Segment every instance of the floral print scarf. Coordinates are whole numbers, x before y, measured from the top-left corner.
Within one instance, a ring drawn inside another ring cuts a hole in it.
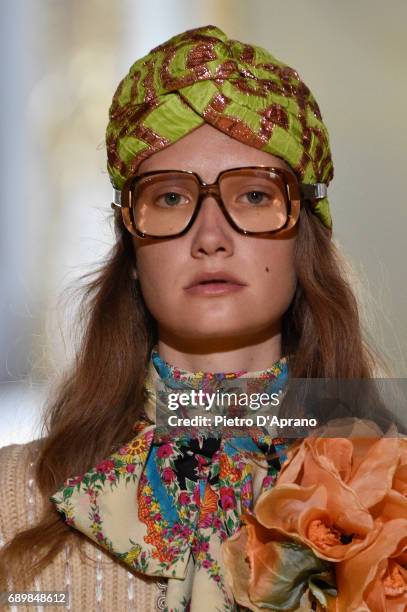
[[[273,487],[282,463],[286,458],[287,440],[273,437],[258,428],[248,431],[246,436],[196,436],[185,432],[178,436],[158,434],[154,417],[158,387],[163,385],[169,392],[195,389],[213,392],[220,389],[225,381],[247,379],[263,392],[270,394],[285,388],[288,376],[288,360],[284,357],[265,370],[254,372],[241,371],[228,373],[187,372],[165,362],[154,347],[152,352],[145,384],[147,400],[144,409],[147,420],[136,424],[136,436],[116,452],[84,474],[69,478],[51,498],[67,523],[82,532],[127,564],[135,572],[167,578],[166,607],[167,612],[222,610],[227,611],[238,609],[224,575],[221,544],[240,528],[242,513],[251,510],[259,494]]]

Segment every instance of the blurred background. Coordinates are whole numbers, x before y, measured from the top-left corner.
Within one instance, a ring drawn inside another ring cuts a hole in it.
[[[111,98],[117,85],[135,60],[176,33],[201,25],[216,24],[231,37],[261,45],[297,70],[315,95],[329,129],[336,176],[329,190],[334,224],[334,238],[350,264],[352,283],[359,297],[367,333],[391,365],[394,377],[406,377],[407,316],[406,261],[406,197],[407,123],[406,118],[407,2],[394,0],[390,4],[377,0],[344,0],[335,3],[322,0],[89,0],[6,0],[2,2],[1,39],[2,74],[0,162],[2,192],[0,214],[0,445],[26,441],[38,435],[41,411],[49,386],[62,370],[73,352],[68,339],[73,313],[60,302],[65,288],[104,257],[114,241],[110,216],[111,188],[105,168],[104,132]]]

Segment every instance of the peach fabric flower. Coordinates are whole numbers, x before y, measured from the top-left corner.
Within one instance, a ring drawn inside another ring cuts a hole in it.
[[[384,438],[381,431],[372,421],[353,419],[339,419],[331,422],[319,430],[318,437],[312,436],[304,440],[300,447],[294,449],[291,460],[290,454],[279,475],[278,484],[295,483],[305,486],[316,483],[313,457],[321,468],[330,471],[355,492],[365,507],[369,508],[381,500],[392,487],[396,469],[401,462],[407,463],[407,454],[406,441],[397,437],[397,432],[393,428]]]
[[[279,580],[286,580],[283,572],[278,576],[274,566],[286,568],[276,551],[289,550],[281,548],[281,542],[290,542],[310,549],[317,558],[333,563],[337,579],[338,596],[326,598],[324,605],[332,612],[407,612],[407,440],[398,436],[397,431],[392,428],[385,436],[373,422],[356,419],[342,419],[330,423],[313,436],[292,447],[274,488],[262,494],[255,505],[253,517],[246,521],[247,526],[234,536],[234,542],[225,542],[226,560],[233,591],[239,594],[241,603],[254,610],[264,602],[270,601],[270,589],[282,588]]]
[[[376,524],[381,526],[373,543],[354,557],[339,564],[336,569],[339,597],[336,606],[331,609],[335,612],[357,612],[365,608],[371,612],[406,612],[407,608],[407,502],[405,472],[405,452],[407,440],[399,439],[401,450],[393,481],[393,489],[387,492],[383,499],[375,506],[371,510],[376,517]]]
[[[382,506],[392,488],[397,473],[401,482],[404,475],[399,463],[405,459],[405,442],[396,437],[379,437],[379,429],[372,422],[351,419],[334,421],[319,431],[326,436],[346,432],[352,437],[309,437],[287,454],[288,458],[279,475],[275,488],[263,494],[256,503],[256,517],[265,527],[276,530],[311,547],[318,556],[334,562],[338,562],[350,558],[367,546],[377,537],[380,526],[375,520],[380,517]]]
[[[336,612],[358,612],[365,609],[371,612],[406,612],[407,608],[407,514],[403,517],[384,523],[374,542],[368,547],[351,559],[339,564],[336,569],[337,585],[340,596],[335,607],[330,608]]]
[[[266,529],[252,515],[245,515],[245,525],[222,545],[222,550],[226,576],[237,602],[252,611],[259,612],[265,608],[276,610],[295,610],[310,611],[315,609],[305,604],[310,591],[326,604],[327,602],[324,591],[335,596],[334,577],[329,563],[316,557],[310,549],[296,542],[284,540],[281,536]]]
[[[319,557],[335,562],[348,558],[367,545],[374,536],[374,522],[368,510],[364,508],[353,491],[342,484],[334,475],[315,469],[317,479],[319,483],[308,487],[302,487],[296,484],[276,486],[269,495],[260,497],[255,510],[256,517],[265,527],[276,530],[288,538],[298,541],[312,548]]]

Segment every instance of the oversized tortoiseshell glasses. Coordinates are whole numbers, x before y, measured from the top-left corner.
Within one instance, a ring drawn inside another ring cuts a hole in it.
[[[125,184],[121,191],[115,189],[115,201],[112,208],[121,210],[124,224],[130,233],[141,238],[163,239],[183,235],[191,228],[206,197],[213,197],[217,202],[223,214],[233,229],[242,234],[271,234],[294,226],[298,219],[301,205],[306,203],[312,207],[320,199],[327,196],[325,183],[303,184],[299,183],[294,173],[288,170],[271,167],[256,166],[229,169],[219,173],[215,182],[210,184],[203,182],[198,174],[190,171],[170,170],[152,171],[133,176]]]

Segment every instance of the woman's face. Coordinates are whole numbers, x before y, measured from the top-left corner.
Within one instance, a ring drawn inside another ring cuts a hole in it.
[[[294,268],[294,250],[296,227],[281,235],[256,237],[240,234],[230,226],[214,198],[208,196],[204,201],[195,222],[185,235],[165,240],[150,240],[133,237],[136,259],[136,272],[146,304],[158,325],[159,337],[189,343],[195,340],[229,341],[233,339],[252,337],[266,339],[279,333],[281,318],[291,303],[296,287],[296,276]],[[238,167],[264,165],[287,168],[287,164],[279,158],[239,142],[209,125],[205,124],[171,146],[151,156],[140,165],[139,172],[173,169],[195,171],[204,182],[212,183],[221,171]],[[240,285],[206,286],[188,289],[199,274],[213,272],[222,277],[227,274],[235,278]]]

